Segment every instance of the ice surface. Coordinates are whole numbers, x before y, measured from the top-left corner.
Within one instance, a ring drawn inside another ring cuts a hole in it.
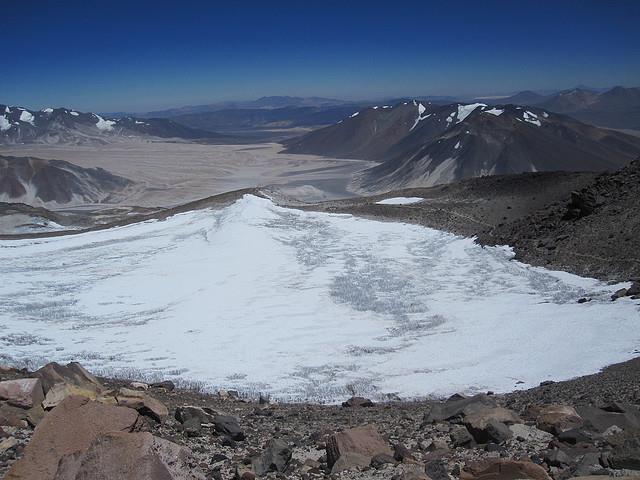
[[[11,124],[7,118],[6,119],[5,115],[1,115],[3,116],[0,116],[0,131],[5,131],[11,128]]]
[[[25,110],[22,110],[19,119],[21,121],[34,125],[34,116],[29,112]]]
[[[389,198],[376,202],[377,204],[392,205],[400,205],[411,204],[419,202],[424,200],[424,198],[418,197],[392,197],[394,198]]]
[[[97,373],[151,375],[202,382],[208,388],[224,387],[266,392],[283,399],[341,400],[355,391],[375,398],[393,392],[405,397],[489,389],[499,391],[529,387],[548,379],[561,379],[594,372],[605,365],[631,358],[640,341],[638,306],[626,299],[611,302],[609,297],[619,286],[516,263],[509,248],[483,248],[468,239],[414,225],[280,208],[264,198],[246,196],[228,208],[185,213],[166,219],[65,237],[0,242],[0,360],[18,362],[30,359],[65,361],[78,360]],[[583,295],[594,299],[587,304],[575,303]]]
[[[537,116],[533,113],[529,111],[525,111],[523,115],[525,120],[526,121],[535,125],[539,127],[541,126],[541,123]]]

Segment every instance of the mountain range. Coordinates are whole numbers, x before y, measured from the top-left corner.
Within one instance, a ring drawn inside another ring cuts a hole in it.
[[[619,86],[608,90],[600,91],[580,87],[548,95],[542,95],[529,91],[524,91],[510,97],[501,99],[501,103],[537,106],[553,112],[566,114],[581,121],[595,125],[610,128],[640,130],[640,88],[627,88]]]
[[[95,113],[84,113],[65,108],[47,108],[37,111],[24,108],[0,104],[0,144],[35,143],[60,144],[80,144],[105,143],[119,137],[151,137],[193,139],[212,141],[228,139],[224,135],[192,128],[167,119],[156,118],[146,119],[139,119],[132,117],[125,117],[118,119],[105,118]]]
[[[617,169],[640,154],[640,138],[584,124],[568,116],[552,113],[541,108],[510,105],[490,106],[482,103],[466,104],[437,105],[413,101],[392,106],[374,107],[357,112],[334,125],[314,131],[284,143],[286,153],[304,153],[335,157],[374,160],[382,163],[359,174],[355,183],[357,188],[367,191],[382,191],[408,187],[429,186],[485,175],[543,171],[601,171]]]

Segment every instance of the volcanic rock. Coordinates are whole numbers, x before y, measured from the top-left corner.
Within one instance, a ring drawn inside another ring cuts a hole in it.
[[[43,401],[44,397],[41,381],[36,378],[24,378],[26,379],[9,380],[0,382],[0,400],[5,400],[11,405],[22,408],[28,409],[38,405]]]
[[[386,454],[393,457],[393,452],[388,444],[380,435],[374,426],[369,425],[367,426],[354,428],[333,434],[328,440],[326,449],[327,453],[327,463],[333,472],[349,469],[359,466],[368,466],[373,456],[377,454]]]

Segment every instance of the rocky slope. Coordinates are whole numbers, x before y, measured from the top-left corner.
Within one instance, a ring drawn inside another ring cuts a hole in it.
[[[114,175],[101,168],[95,168],[85,169],[68,162],[60,160],[47,160],[30,157],[0,156],[0,202],[23,203],[36,206],[46,204],[68,204],[108,202],[110,196],[119,193],[132,186],[133,182],[125,178]]]
[[[617,169],[640,154],[640,139],[616,132],[599,129],[541,109],[519,107],[512,105],[490,107],[483,104],[461,104],[441,106],[410,102],[387,108],[372,108],[359,112],[337,124],[285,142],[286,151],[290,153],[311,153],[332,156],[362,158],[382,161],[381,165],[362,172],[354,182],[356,188],[372,193],[410,187],[426,187],[479,176],[529,172],[562,170],[573,171],[600,171]]]
[[[303,208],[309,208],[332,212],[346,212],[358,215],[418,223],[432,228],[441,229],[467,236],[477,236],[480,242],[486,244],[505,244],[513,247],[517,258],[527,263],[607,280],[624,281],[640,278],[640,263],[637,253],[640,249],[640,203],[639,165],[637,160],[617,172],[604,174],[564,172],[532,173],[477,178],[435,187],[406,189],[370,197],[329,202]],[[377,203],[382,199],[392,197],[417,197],[425,200],[409,205],[387,205]]]
[[[209,141],[223,140],[227,137],[211,132],[190,128],[167,119],[138,119],[131,117],[116,119],[108,119],[94,113],[85,113],[63,108],[48,108],[38,111],[0,104],[0,144],[8,145],[22,143],[77,144],[96,144],[105,143],[121,137],[159,137],[166,138],[197,139]]]
[[[608,368],[601,373],[566,382],[547,383],[536,388],[504,395],[482,394],[471,397],[457,394],[445,401],[395,402],[376,404],[355,396],[339,406],[304,404],[275,404],[266,399],[241,399],[233,392],[206,394],[176,388],[172,381],[152,384],[129,380],[97,379],[78,364],[49,364],[35,372],[0,367],[0,473],[7,479],[216,479],[241,479],[268,478],[301,479],[494,480],[560,480],[591,475],[632,477],[640,475],[640,391],[636,381],[640,366],[638,359]]]

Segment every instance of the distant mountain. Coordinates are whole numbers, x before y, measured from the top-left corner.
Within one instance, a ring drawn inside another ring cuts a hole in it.
[[[135,183],[125,178],[114,175],[101,168],[82,168],[69,162],[58,160],[47,160],[29,157],[0,156],[0,202],[22,203],[34,206],[39,206],[47,204],[77,204],[101,202],[108,202],[110,196],[121,192]]]
[[[266,96],[255,100],[243,101],[225,101],[202,105],[188,106],[137,114],[136,116],[144,118],[152,117],[163,118],[171,118],[191,114],[213,112],[224,110],[247,109],[275,109],[287,107],[327,107],[348,104],[353,102],[335,99],[320,97],[271,96]]]
[[[173,117],[173,121],[192,128],[219,131],[276,128],[310,127],[334,123],[358,110],[362,106],[351,104],[346,105],[315,107],[308,106],[302,107],[225,109],[216,111],[187,114]]]
[[[429,186],[486,175],[558,170],[575,171],[599,171],[617,169],[640,154],[640,138],[587,125],[565,116],[551,113],[539,108],[509,105],[501,106],[489,106],[479,103],[442,106],[417,102],[409,102],[386,108],[369,108],[352,115],[337,124],[285,142],[286,152],[376,160],[383,163],[360,174],[356,183],[359,188],[369,191],[383,191],[409,187]]]
[[[109,119],[93,113],[84,113],[64,108],[48,108],[38,111],[4,105],[0,104],[0,144],[33,143],[66,144],[106,143],[117,137],[138,137],[136,136],[172,138],[215,140],[224,138],[224,136],[211,132],[190,128],[167,119],[140,119],[129,117],[118,119]]]
[[[584,122],[599,126],[611,128],[640,130],[640,88],[627,88],[618,86],[607,90],[579,87],[549,95],[540,95],[533,92],[521,92],[513,96],[501,99],[501,103],[533,106],[537,106],[553,112],[566,114]]]

